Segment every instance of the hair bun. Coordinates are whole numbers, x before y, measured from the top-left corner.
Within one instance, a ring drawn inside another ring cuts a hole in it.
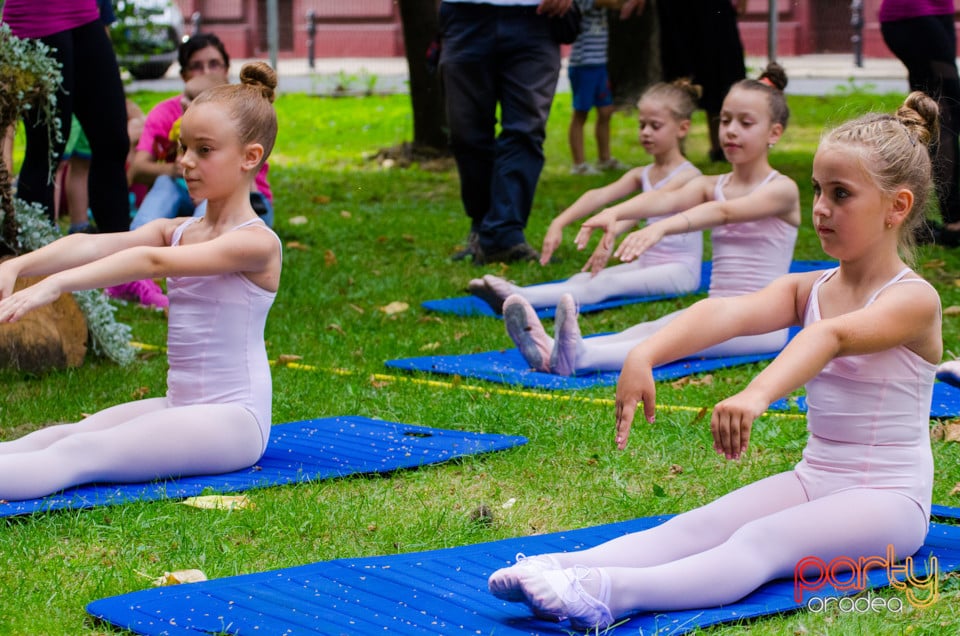
[[[691,96],[694,100],[698,100],[702,97],[703,89],[701,85],[693,83],[692,79],[689,77],[681,77],[670,82],[676,87],[684,91]]]
[[[919,142],[926,146],[939,139],[939,108],[935,100],[921,91],[914,91],[908,95],[904,102],[898,109],[895,116]]]
[[[788,79],[784,68],[776,62],[769,62],[757,81],[765,81],[780,91],[784,91],[788,83]]]
[[[260,61],[245,63],[240,71],[240,80],[242,84],[258,90],[262,96],[272,103],[275,98],[275,90],[277,86],[277,77],[276,73],[267,63]]]

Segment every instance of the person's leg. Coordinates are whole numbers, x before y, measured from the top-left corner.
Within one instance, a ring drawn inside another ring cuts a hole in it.
[[[89,227],[88,216],[89,203],[88,188],[88,182],[91,160],[74,154],[68,161],[69,166],[65,182],[67,206],[70,220],[70,231],[81,231]]]
[[[887,46],[901,61],[907,69],[910,88],[924,92],[937,100],[940,106],[941,124],[940,140],[933,152],[935,179],[943,223],[955,232],[960,232],[960,161],[958,157],[958,130],[960,126],[960,79],[955,61],[956,37],[951,16],[931,16],[881,23],[881,33]],[[960,236],[956,236],[955,241],[960,243]]]
[[[568,139],[574,171],[581,165],[585,163],[584,142],[584,127],[590,113],[574,110],[571,119],[568,129]]]
[[[479,242],[484,252],[490,254],[526,243],[524,232],[530,212],[538,180],[544,163],[543,144],[546,132],[546,124],[557,83],[560,66],[559,46],[552,38],[546,17],[537,14],[529,7],[515,7],[508,11],[501,12],[498,27],[496,83],[499,92],[501,113],[501,132],[496,142],[496,152],[492,181],[492,198],[490,210],[480,227]]]
[[[461,201],[471,222],[471,232],[478,232],[483,219],[490,208],[491,186],[494,162],[496,113],[496,88],[494,82],[494,61],[491,48],[495,37],[495,9],[489,6],[457,3],[441,3],[440,26],[443,44],[441,53],[440,68],[446,102],[446,110],[450,133],[451,149],[456,160],[460,182]]]
[[[205,474],[217,474],[245,468],[256,462],[262,454],[264,445],[260,429],[253,414],[239,405],[197,405],[156,409],[149,406],[112,410],[86,430],[76,430],[37,450],[0,454],[0,498],[14,500],[40,497],[75,485],[98,481],[121,482],[140,482],[161,478]]]
[[[162,175],[157,177],[141,203],[136,214],[130,224],[130,229],[136,229],[154,220],[161,218],[172,218],[183,215],[191,215],[193,211],[192,203],[174,179],[166,175]],[[190,202],[190,212],[186,214],[182,212],[185,202]]]
[[[90,144],[91,158],[89,181],[89,204],[99,232],[125,231],[129,229],[129,198],[125,164],[130,145],[127,130],[126,101],[113,47],[101,24],[97,22],[75,29],[76,45],[74,110]]]
[[[61,123],[61,141],[49,136],[42,109],[34,108],[27,110],[23,115],[25,139],[24,154],[18,179],[17,197],[28,203],[36,203],[46,210],[48,218],[52,221],[55,213],[54,188],[51,159],[58,163],[70,134],[74,97],[75,69],[75,46],[71,30],[39,39],[50,48],[50,55],[61,64],[62,85],[56,95],[55,116]]]
[[[609,164],[611,161],[610,138],[610,124],[612,116],[614,112],[614,106],[610,105],[597,107],[597,119],[595,123],[595,136],[598,154],[598,163],[602,166]]]

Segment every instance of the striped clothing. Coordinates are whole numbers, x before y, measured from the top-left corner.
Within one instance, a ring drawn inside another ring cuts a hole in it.
[[[582,31],[572,46],[568,62],[568,66],[606,65],[607,60],[608,27],[607,22],[607,10],[594,6],[594,0],[575,0],[582,12]]]

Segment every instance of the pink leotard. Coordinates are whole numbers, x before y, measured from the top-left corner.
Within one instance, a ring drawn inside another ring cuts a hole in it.
[[[788,273],[798,232],[798,228],[778,217],[769,217],[758,220],[719,226],[712,230],[713,267],[709,292],[709,297],[728,297],[742,295],[760,290],[777,278]],[[724,174],[717,181],[714,194],[715,201],[726,201],[722,188],[729,182],[730,174]],[[772,171],[757,187],[761,186],[780,176],[780,172]]]
[[[253,413],[260,427],[264,442],[268,439],[271,422],[272,396],[272,379],[264,342],[264,331],[266,318],[276,295],[261,288],[239,273],[212,276],[167,278],[170,303],[167,347],[169,364],[167,398],[172,406],[199,404],[240,404]],[[189,225],[203,219],[190,218],[177,228],[172,237],[172,246],[178,245],[183,232]],[[273,232],[258,218],[236,226],[235,230],[259,223],[268,231]]]
[[[879,353],[839,357],[829,362],[819,374],[806,384],[809,437],[801,460],[794,469],[810,500],[845,490],[860,488],[881,489],[898,493],[915,501],[929,520],[932,493],[933,465],[929,434],[929,417],[936,366],[902,345]],[[819,287],[835,273],[836,269],[824,273],[813,285],[803,321],[806,326],[821,319],[818,296]],[[866,304],[870,304],[890,285],[908,283],[930,284],[920,278],[903,278],[912,271],[906,267],[873,294]]]
[[[664,236],[657,244],[642,254],[638,259],[640,267],[648,267],[665,264],[683,264],[698,281],[700,276],[703,244],[702,237],[702,232],[689,232],[687,233]],[[655,185],[649,181],[649,174],[652,164],[645,167],[641,174],[642,192],[651,192],[664,186],[676,175],[683,170],[692,169],[700,172],[691,162],[685,161],[660,180]],[[651,224],[673,216],[676,212],[669,214],[647,218],[646,225]]]

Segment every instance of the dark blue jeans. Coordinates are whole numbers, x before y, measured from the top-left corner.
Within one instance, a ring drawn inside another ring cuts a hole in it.
[[[544,160],[543,147],[547,121],[558,79],[560,64],[559,45],[551,38],[547,18],[536,14],[536,6],[498,6],[483,4],[442,2],[440,9],[440,29],[442,41],[440,64],[452,147],[461,181],[461,198],[473,230],[478,233],[481,247],[488,252],[507,248],[525,241],[524,233]],[[497,136],[497,104],[500,108],[500,132]]]

